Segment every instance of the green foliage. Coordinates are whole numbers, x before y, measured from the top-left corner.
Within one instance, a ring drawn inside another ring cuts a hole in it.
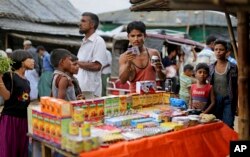
[[[10,70],[11,68],[11,64],[12,66],[13,62],[10,58],[6,57],[0,56],[0,74],[2,74]]]

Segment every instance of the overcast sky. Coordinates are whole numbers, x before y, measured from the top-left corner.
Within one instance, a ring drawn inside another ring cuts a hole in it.
[[[83,12],[87,12],[85,11],[96,13],[96,14],[105,12],[114,11],[118,10],[125,9],[129,8],[131,5],[129,1],[130,0],[69,0],[74,6],[76,8],[82,13]]]

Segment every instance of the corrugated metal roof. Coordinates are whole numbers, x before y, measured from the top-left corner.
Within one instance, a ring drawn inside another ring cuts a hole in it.
[[[126,9],[127,10],[116,11],[107,13],[99,14],[100,21],[105,22],[109,22],[125,24],[135,20],[139,20],[143,21],[146,25],[155,26],[172,26],[203,25],[203,24],[213,26],[227,26],[226,18],[224,13],[213,11],[169,11],[171,12],[164,11],[142,12],[130,12],[130,10]],[[233,27],[237,27],[237,20],[236,18],[232,16],[231,19]]]
[[[79,33],[79,28],[76,26],[55,25],[51,25],[47,24],[37,23],[20,20],[10,19],[1,19],[0,22],[0,28],[4,30],[10,30],[26,32],[39,33],[49,34],[56,35],[62,35],[81,36]]]
[[[0,0],[0,17],[5,17],[19,19],[23,19],[35,22],[54,23],[55,23],[77,24],[79,21],[81,13],[75,8],[73,6],[68,0]]]
[[[36,41],[40,42],[53,44],[60,45],[65,45],[63,46],[67,45],[80,47],[80,46],[82,42],[82,41],[79,37],[79,39],[74,38],[70,38],[59,36],[61,37],[55,36],[49,36],[33,35],[26,35],[15,33],[10,33],[10,35],[18,38],[25,39],[30,39],[28,40]]]

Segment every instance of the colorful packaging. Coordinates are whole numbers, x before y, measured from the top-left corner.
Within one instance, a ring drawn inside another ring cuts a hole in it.
[[[157,89],[156,86],[156,82],[154,81],[137,81],[136,84],[136,93],[141,94],[151,93],[155,93],[156,89]]]
[[[84,112],[85,120],[89,120],[91,116],[91,112],[90,114],[91,111],[90,109],[90,105],[94,104],[93,103],[92,100],[86,100],[84,105],[83,106]]]
[[[113,115],[114,114],[119,113],[120,109],[119,101],[119,97],[113,97],[112,102]]]
[[[69,124],[69,135],[71,135],[75,136],[79,134],[79,128],[78,124],[74,121],[71,121]]]
[[[90,123],[86,122],[84,123],[82,123],[81,126],[81,136],[84,137],[90,137],[91,133],[90,129],[91,127]]]
[[[97,116],[97,106],[92,100],[92,102],[89,106],[89,116],[87,120],[94,120]]]
[[[114,113],[113,112],[112,106],[113,108],[112,103],[112,98],[114,97],[110,96],[106,96],[108,97],[105,97],[104,102],[104,115],[106,116],[108,116]]]
[[[140,99],[140,95],[136,94],[132,95],[132,108],[135,109],[142,107],[141,106],[140,102],[141,104]]]
[[[127,101],[127,96],[123,95],[120,95],[119,98],[119,100],[120,112],[125,112],[127,109],[127,103],[126,99]]]
[[[164,92],[162,96],[163,100],[163,104],[170,104],[170,93],[166,92]]]
[[[95,105],[96,103],[96,109],[97,111],[96,110],[97,115],[96,118],[98,119],[102,119],[104,116],[104,99],[100,98],[98,99],[94,99],[93,101]]]
[[[73,121],[75,121],[75,122],[80,124],[80,123],[84,122],[84,109],[82,108],[75,108],[73,114],[72,119],[73,117]]]
[[[92,139],[90,138],[84,138],[83,143],[83,148],[84,152],[88,152],[92,150]]]

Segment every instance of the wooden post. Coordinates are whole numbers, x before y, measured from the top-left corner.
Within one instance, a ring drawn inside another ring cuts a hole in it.
[[[4,49],[8,48],[8,33],[6,31],[4,34],[5,41],[4,42]]]
[[[228,12],[225,12],[226,20],[227,20],[228,30],[230,38],[230,41],[232,45],[234,53],[235,58],[238,62],[237,50],[237,47],[235,38],[233,30],[231,21],[230,16]]]
[[[250,140],[250,98],[250,66],[249,59],[250,55],[249,48],[249,15],[248,13],[239,11],[238,13],[237,11],[238,24],[237,28],[238,34],[238,98],[239,116],[238,121],[239,139],[242,140]]]

